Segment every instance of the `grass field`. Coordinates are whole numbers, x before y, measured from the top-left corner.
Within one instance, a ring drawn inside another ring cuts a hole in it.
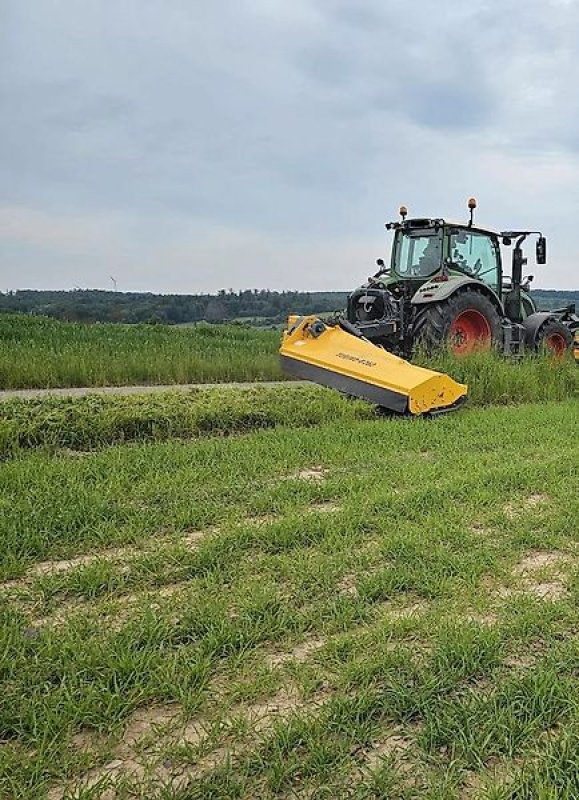
[[[331,419],[336,423],[378,417],[377,409],[365,402],[348,400],[329,390],[314,386],[302,387],[289,385],[278,388],[257,387],[248,389],[197,389],[185,391],[163,391],[158,394],[114,395],[89,395],[81,397],[48,397],[6,400],[0,407],[0,459],[31,448],[85,450],[111,444],[138,441],[151,441],[208,436],[223,436],[282,425],[311,426]]]
[[[268,400],[260,408],[274,426],[228,437],[222,434],[256,426],[233,401],[229,429],[217,409],[202,432],[192,408],[186,434],[202,438],[103,445],[115,439],[117,426],[74,443],[55,431],[82,430],[90,415],[82,404],[67,418],[61,408],[11,407],[12,424],[25,430],[54,413],[53,439],[28,442],[53,449],[7,449],[0,468],[1,672],[0,796],[9,798],[212,798],[379,798],[447,800],[575,800],[579,795],[579,587],[576,478],[579,459],[577,401],[466,410],[434,421],[366,417],[368,410],[320,391],[310,396],[309,413],[295,404],[284,419]]]
[[[241,381],[279,379],[283,377],[278,362],[277,349],[280,334],[275,331],[261,331],[238,325],[220,326],[202,325],[186,328],[157,325],[131,325],[66,323],[46,318],[0,314],[0,389],[116,385]]]
[[[276,380],[285,378],[279,366],[278,352],[280,332],[251,329],[240,325],[220,326],[200,325],[189,328],[163,326],[65,323],[45,318],[0,314],[0,389],[179,383]],[[565,399],[579,392],[579,372],[571,356],[558,363],[548,358],[528,357],[519,362],[483,354],[464,359],[456,359],[447,354],[434,359],[418,358],[419,363],[441,370],[470,385],[470,403],[476,405]]]

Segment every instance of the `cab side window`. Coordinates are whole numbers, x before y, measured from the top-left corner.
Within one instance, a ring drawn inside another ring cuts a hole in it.
[[[452,261],[458,268],[479,278],[496,291],[498,290],[499,261],[498,246],[488,235],[462,230],[451,231],[450,238],[450,257]]]

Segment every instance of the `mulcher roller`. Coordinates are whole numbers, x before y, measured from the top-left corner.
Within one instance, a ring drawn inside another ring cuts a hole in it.
[[[456,409],[466,400],[467,386],[456,382],[447,375],[411,364],[363,338],[354,326],[345,321],[331,325],[313,316],[290,316],[280,349],[282,367],[287,374],[335,389],[345,394],[363,399],[399,414],[422,415],[436,415]]]

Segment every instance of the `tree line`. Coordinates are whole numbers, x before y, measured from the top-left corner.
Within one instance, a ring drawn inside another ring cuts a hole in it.
[[[154,323],[179,324],[201,321],[220,322],[242,319],[278,322],[283,320],[291,312],[303,314],[337,310],[344,305],[347,293],[254,290],[232,291],[221,290],[217,294],[169,295],[146,293],[126,293],[96,290],[50,291],[30,290],[20,290],[0,295],[0,312],[19,312],[46,315],[62,320],[88,322]]]
[[[170,295],[147,293],[130,293],[79,289],[70,291],[22,290],[0,294],[0,312],[17,312],[48,316],[63,320],[86,322],[154,323],[175,324],[193,323],[198,321],[221,322],[240,320],[265,324],[277,324],[284,321],[289,313],[302,314],[332,312],[345,308],[347,292],[314,292],[255,290],[222,290],[215,294]],[[532,293],[541,308],[553,308],[573,302],[579,303],[579,291],[536,290]]]

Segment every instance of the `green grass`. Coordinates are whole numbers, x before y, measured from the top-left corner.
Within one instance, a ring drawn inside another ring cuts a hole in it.
[[[92,439],[93,452],[21,450],[0,466],[1,616],[0,796],[36,799],[65,787],[82,800],[103,796],[111,785],[121,800],[139,796],[164,799],[276,797],[524,800],[578,797],[579,679],[576,467],[579,457],[576,401],[475,409],[435,420],[357,419],[356,407],[321,392],[311,395],[310,420],[293,406],[285,423],[226,438],[215,418],[209,427],[217,432],[190,441],[138,442],[101,447],[110,437]]]
[[[344,422],[377,416],[377,410],[366,402],[349,400],[332,391],[318,387],[294,387],[289,388],[209,389],[134,395],[90,395],[79,397],[49,397],[7,400],[0,407],[0,458],[13,455],[22,449],[41,447],[83,450],[121,442],[189,438],[210,435],[226,435],[282,425],[308,426],[331,420]]]
[[[477,406],[557,400],[573,397],[579,397],[579,369],[570,353],[565,359],[554,359],[547,355],[529,355],[517,360],[488,353],[476,354],[460,358],[446,352],[441,352],[436,356],[417,359],[418,363],[452,376],[455,380],[468,384],[469,390],[469,404]]]
[[[189,328],[163,326],[65,323],[45,318],[16,315],[0,315],[0,389],[149,384],[276,380],[284,378],[279,365],[280,332],[253,329],[239,325],[199,325]],[[562,361],[554,361],[547,357],[527,357],[519,361],[488,355],[476,355],[462,360],[442,353],[436,358],[419,358],[419,363],[440,370],[469,385],[471,405],[502,404],[564,399],[579,393],[579,371],[570,356]]]
[[[215,382],[283,379],[276,350],[280,335],[275,331],[258,331],[238,325],[199,325],[189,328],[147,325],[83,324],[62,322],[46,318],[2,314],[0,318],[0,389],[145,384]]]
[[[313,386],[303,387],[288,385],[288,388],[213,389],[129,395],[90,395],[79,397],[48,397],[6,400],[0,406],[0,458],[10,457],[25,449],[43,447],[52,449],[65,448],[82,451],[110,444],[241,433],[256,429],[280,426],[309,426],[332,420],[343,423],[354,420],[376,418],[379,412],[372,406],[361,401],[349,400],[332,391]],[[576,396],[579,385],[579,370],[572,364],[551,362],[541,359],[520,363],[511,363],[487,356],[478,356],[469,360],[446,363],[443,357],[436,366],[446,368],[459,379],[469,381],[469,406],[479,406],[523,403],[533,399],[560,400]]]

